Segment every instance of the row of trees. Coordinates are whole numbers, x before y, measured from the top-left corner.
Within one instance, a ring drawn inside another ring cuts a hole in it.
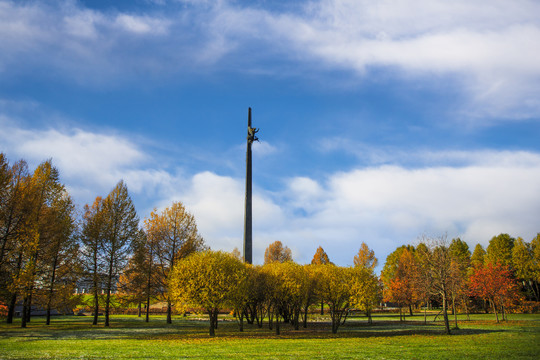
[[[97,324],[100,309],[105,308],[105,326],[109,326],[109,317],[111,305],[111,294],[117,290],[128,295],[131,301],[149,303],[151,298],[161,297],[168,302],[168,321],[171,322],[171,303],[167,289],[168,274],[178,260],[192,252],[205,249],[204,242],[197,229],[193,216],[187,212],[181,203],[176,203],[159,213],[155,211],[144,222],[144,228],[139,228],[139,218],[124,182],[120,181],[105,198],[97,197],[92,205],[86,205],[81,217],[64,185],[59,182],[59,173],[49,160],[42,163],[32,173],[23,159],[11,165],[4,154],[0,152],[0,302],[8,305],[7,322],[12,324],[16,306],[22,302],[22,328],[29,321],[32,305],[46,308],[48,325],[52,309],[73,309],[79,299],[73,296],[77,282],[90,280],[94,323]]]
[[[351,308],[363,309],[368,316],[382,297],[412,311],[413,307],[434,303],[442,306],[446,330],[451,332],[446,309],[449,304],[454,314],[460,308],[468,313],[472,306],[490,306],[497,316],[520,296],[539,301],[540,259],[540,234],[529,243],[505,234],[493,237],[486,251],[478,244],[472,255],[466,243],[460,239],[424,238],[415,246],[401,246],[388,256],[379,280],[374,273],[377,262],[374,252],[363,242],[351,268],[335,266],[321,247],[317,249],[311,264],[305,266],[293,263],[291,250],[278,241],[266,248],[263,267],[243,264],[238,249],[231,254],[209,251],[198,231],[194,218],[179,201],[161,211],[155,210],[141,223],[124,182],[120,181],[106,197],[98,197],[79,214],[64,185],[60,183],[58,170],[48,161],[43,162],[31,173],[23,160],[10,165],[4,154],[0,154],[0,301],[8,306],[7,323],[12,322],[16,305],[22,302],[22,327],[26,326],[33,304],[47,309],[47,325],[50,321],[51,309],[73,308],[76,300],[73,296],[76,282],[86,278],[91,284],[91,301],[94,324],[98,324],[100,309],[105,312],[105,326],[109,326],[109,317],[113,292],[119,290],[116,299],[146,307],[147,322],[151,302],[159,300],[167,303],[167,322],[171,323],[173,304],[178,308],[195,307],[207,311],[210,317],[211,334],[217,325],[217,312],[224,308],[234,308],[241,328],[244,320],[262,326],[263,317],[278,331],[280,322],[290,322],[297,328],[301,320],[306,326],[308,307],[327,304],[332,320],[332,329],[335,333]],[[474,302],[474,297],[483,300]]]
[[[256,323],[259,327],[263,327],[263,319],[267,319],[269,328],[275,328],[276,334],[280,334],[280,323],[289,323],[297,330],[301,324],[307,328],[308,310],[319,303],[326,304],[332,323],[332,332],[336,333],[347,317],[352,308],[362,310],[371,318],[371,311],[379,304],[382,293],[378,278],[371,269],[360,263],[353,267],[342,267],[332,264],[322,248],[318,248],[311,265],[301,265],[292,261],[288,255],[289,251],[278,241],[268,246],[265,264],[260,266],[246,264],[233,254],[208,250],[193,254],[177,263],[170,274],[169,281],[170,293],[177,303],[177,307],[196,308],[203,310],[208,314],[210,322],[209,334],[213,336],[217,327],[217,314],[224,309],[233,309],[239,324],[239,330],[243,332],[244,320],[251,324]]]
[[[413,307],[423,305],[427,307],[432,301],[441,305],[446,331],[451,332],[446,309],[449,303],[457,323],[457,313],[458,307],[468,314],[472,307],[483,307],[487,312],[487,306],[490,305],[498,322],[498,312],[504,313],[509,306],[526,299],[539,301],[538,283],[540,279],[540,234],[529,243],[519,238],[515,240],[507,234],[501,234],[492,238],[486,252],[479,243],[472,254],[467,244],[459,238],[449,241],[444,237],[433,239],[423,238],[417,246],[401,246],[388,256],[381,275],[385,290],[384,295],[385,300],[395,302],[401,307],[408,307],[411,315]]]
[[[47,310],[47,323],[50,323],[50,315],[52,307],[59,307],[61,303],[68,304],[76,278],[74,270],[77,266],[78,251],[76,209],[64,185],[60,183],[58,170],[52,166],[51,161],[44,161],[32,173],[23,159],[10,166],[4,154],[0,152],[0,296],[3,302],[8,305],[7,322],[12,322],[16,304],[20,299],[23,304],[22,327],[26,326],[32,304],[39,303]]]

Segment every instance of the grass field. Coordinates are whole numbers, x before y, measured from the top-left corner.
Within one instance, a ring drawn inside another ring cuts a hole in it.
[[[497,324],[493,320],[493,315],[472,315],[470,321],[460,321],[458,330],[453,330],[453,335],[444,335],[442,324],[430,322],[424,326],[422,314],[407,318],[407,322],[399,323],[396,316],[375,316],[373,326],[368,326],[364,317],[350,318],[335,336],[330,333],[330,325],[323,318],[316,322],[308,324],[308,329],[296,331],[288,325],[281,325],[282,335],[277,336],[265,326],[261,329],[247,325],[243,333],[238,332],[236,323],[227,318],[220,321],[215,338],[208,337],[208,323],[204,320],[173,318],[173,325],[166,325],[164,316],[154,316],[148,324],[135,316],[118,316],[112,316],[111,327],[91,326],[91,317],[54,317],[51,326],[47,327],[43,318],[33,318],[27,329],[21,329],[18,322],[12,325],[0,324],[0,359],[218,359],[222,358],[259,359],[452,359],[460,358],[487,359],[540,359],[540,315],[510,315],[509,321]]]

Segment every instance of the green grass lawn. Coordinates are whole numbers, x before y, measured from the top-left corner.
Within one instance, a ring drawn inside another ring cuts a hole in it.
[[[166,325],[164,316],[153,316],[148,324],[135,316],[112,316],[111,328],[104,328],[103,324],[92,326],[90,317],[55,317],[48,328],[42,318],[34,318],[26,329],[19,328],[19,321],[12,325],[0,324],[0,359],[178,359],[254,358],[275,359],[400,359],[404,358],[425,359],[479,358],[484,359],[534,359],[540,357],[540,315],[510,315],[509,321],[498,324],[493,321],[493,315],[471,315],[471,321],[460,321],[458,330],[454,330],[451,336],[444,335],[442,322],[424,324],[422,314],[407,318],[406,323],[400,323],[396,315],[379,315],[374,317],[374,325],[368,326],[364,317],[354,317],[349,319],[336,335],[330,334],[330,326],[324,317],[308,325],[308,329],[296,331],[289,325],[281,325],[282,335],[277,336],[265,326],[261,329],[246,324],[244,333],[238,332],[236,323],[232,321],[221,321],[214,338],[208,337],[208,325],[207,321],[175,317],[172,325]]]

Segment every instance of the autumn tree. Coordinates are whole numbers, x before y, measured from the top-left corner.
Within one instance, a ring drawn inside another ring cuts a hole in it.
[[[22,291],[20,278],[31,243],[29,231],[33,212],[31,177],[26,162],[21,160],[10,166],[4,154],[0,153],[0,194],[1,198],[0,205],[0,295],[8,305],[7,322],[12,324],[16,302]]]
[[[236,246],[231,252],[231,255],[236,258],[240,260],[242,260],[242,255],[240,251]]]
[[[358,252],[354,257],[353,261],[355,266],[361,266],[372,270],[378,265],[378,261],[373,250],[369,249],[369,248],[365,242],[362,243]]]
[[[246,274],[246,268],[245,264],[227,253],[207,250],[202,252],[195,252],[175,263],[169,277],[169,293],[172,299],[180,304],[197,306],[203,308],[209,316],[209,335],[214,337],[217,326],[217,317],[220,309],[231,304],[234,295],[238,290],[238,284],[242,284]]]
[[[151,274],[151,268],[153,265],[152,250],[149,246],[145,232],[140,229],[137,236],[132,243],[132,254],[129,259],[125,268],[120,276],[117,287],[119,294],[119,300],[127,305],[133,304],[137,305],[139,318],[142,314],[142,303],[146,304],[146,322],[149,318],[149,299],[156,294],[154,285],[156,283],[150,278]]]
[[[312,265],[319,265],[330,264],[331,262],[328,255],[327,254],[322,247],[323,246],[319,246],[316,251],[311,262]]]
[[[308,265],[304,265],[302,278],[303,284],[303,288],[301,304],[303,315],[303,327],[307,329],[307,320],[309,307],[316,302],[317,298],[317,290],[318,282],[316,268],[318,266]],[[331,262],[327,265],[333,265]],[[320,307],[323,309],[323,306]]]
[[[104,224],[102,242],[102,248],[105,264],[106,277],[104,286],[105,294],[105,326],[109,326],[110,303],[112,291],[120,272],[125,266],[129,256],[131,248],[131,242],[138,236],[138,224],[139,220],[132,201],[128,193],[127,185],[121,180],[103,201],[103,218]]]
[[[421,240],[426,246],[419,249],[426,249],[422,255],[426,262],[426,269],[432,282],[432,293],[440,297],[443,307],[442,311],[443,315],[445,330],[447,334],[450,334],[450,329],[447,308],[448,297],[451,291],[452,282],[455,280],[455,276],[459,276],[452,265],[452,258],[448,242],[447,237],[444,235],[438,238],[433,238],[423,237]]]
[[[416,285],[414,277],[417,271],[414,255],[412,248],[403,247],[403,248],[397,250],[399,255],[394,268],[386,267],[386,271],[391,272],[391,275],[385,272],[384,268],[381,276],[386,285],[385,296],[386,301],[397,302],[400,308],[400,320],[402,320],[401,313],[401,309],[403,306],[407,306],[409,310],[410,316],[413,316],[412,307],[418,300],[418,294],[415,285]],[[389,257],[393,255],[390,253]]]
[[[168,290],[168,279],[169,273],[178,261],[194,252],[200,251],[205,249],[204,241],[198,233],[194,216],[188,212],[181,202],[174,202],[171,206],[159,212],[155,210],[150,214],[150,218],[145,219],[144,224],[148,239],[152,247],[156,261],[155,265],[157,288],[161,290],[161,295],[167,302],[167,323],[172,323],[172,302]]]
[[[496,317],[496,321],[499,322],[498,313],[497,309],[500,309],[504,320],[504,309],[507,304],[519,298],[519,292],[517,284],[513,278],[511,272],[508,267],[499,263],[487,263],[484,267],[476,268],[470,278],[470,294],[477,297],[488,300],[491,304]]]
[[[432,273],[430,270],[429,258],[427,256],[431,250],[423,243],[419,243],[416,248],[415,255],[416,270],[413,276],[414,286],[417,292],[419,300],[420,298],[424,304],[424,323],[427,324],[427,309],[431,298],[433,294],[432,281]]]
[[[540,233],[538,233],[535,238],[531,241],[531,249],[533,261],[532,268],[532,270],[535,282],[536,292],[538,294],[540,294],[540,289],[538,289],[538,285],[540,282]]]
[[[311,262],[312,265],[322,265],[333,264],[330,260],[327,254],[321,246],[320,245],[317,249]],[[319,299],[320,301],[320,314],[324,316],[324,303],[323,299]],[[306,308],[305,314],[307,314],[307,310]]]
[[[99,313],[100,293],[103,286],[101,276],[105,269],[105,265],[103,253],[103,239],[105,235],[105,230],[106,226],[104,216],[104,199],[98,196],[90,207],[87,203],[84,207],[82,230],[80,255],[83,273],[87,278],[91,279],[91,287],[93,314],[93,325],[97,325]]]
[[[280,318],[287,322],[291,322],[298,330],[300,312],[301,312],[306,283],[305,281],[303,267],[291,261],[282,262],[274,261],[264,265],[263,270],[271,280],[271,285],[269,289],[269,295],[272,300],[270,319],[275,319],[276,334],[280,334]]]
[[[317,273],[318,283],[317,290],[320,297],[323,298],[328,307],[332,323],[332,333],[336,333],[341,325],[344,324],[349,312],[351,301],[351,281],[354,269],[346,267],[340,267],[333,265],[327,265],[323,266],[317,266]]]
[[[245,315],[249,324],[256,322],[260,329],[263,325],[263,320],[271,306],[271,300],[268,295],[271,290],[271,282],[268,278],[268,274],[263,271],[261,266],[251,265],[248,269],[248,294],[247,292],[248,301],[245,308]],[[243,261],[242,257],[237,259]]]
[[[454,316],[455,324],[455,328],[457,328],[457,314],[456,303],[461,302],[466,310],[468,316],[468,308],[467,304],[468,300],[467,279],[467,273],[470,267],[471,259],[471,255],[467,243],[459,238],[454,238],[449,245],[449,250],[451,258],[451,268],[452,277],[450,283],[450,295],[452,303],[452,313]]]
[[[269,245],[265,251],[264,258],[264,264],[268,264],[274,262],[281,262],[292,261],[292,253],[290,249],[282,244],[281,241],[275,241]]]
[[[374,274],[373,270],[363,266],[355,266],[352,272],[351,285],[351,297],[350,302],[352,306],[360,310],[364,311],[368,319],[368,324],[372,324],[372,311],[379,303],[382,299],[382,287],[377,276]]]
[[[250,291],[256,286],[257,275],[258,269],[251,264],[245,263],[242,272],[238,278],[235,291],[231,292],[229,302],[233,309],[235,317],[238,323],[240,332],[243,332],[244,328],[244,320],[247,314],[247,309],[250,303],[254,300],[253,298],[254,292]],[[243,262],[243,258],[235,256],[235,254],[229,254],[232,258],[240,262]]]
[[[44,292],[41,303],[46,310],[46,324],[49,325],[51,318],[51,311],[53,307],[59,310],[63,308],[70,311],[72,307],[72,296],[77,277],[80,273],[78,262],[78,252],[79,248],[78,239],[78,227],[76,221],[76,211],[75,206],[70,196],[66,192],[60,197],[53,199],[44,216],[44,221],[47,225],[48,237],[47,245],[43,251],[42,273],[41,280],[45,285]]]
[[[29,195],[27,199],[31,205],[31,212],[29,215],[29,222],[26,223],[25,238],[27,253],[23,261],[24,265],[15,283],[18,283],[22,293],[23,305],[21,327],[26,327],[26,323],[30,320],[31,310],[35,287],[41,285],[41,281],[37,281],[43,276],[40,272],[43,268],[42,264],[48,263],[49,259],[45,259],[46,250],[51,239],[51,233],[49,229],[52,225],[48,220],[45,215],[49,210],[53,202],[65,194],[65,187],[59,182],[59,172],[52,164],[52,160],[47,160],[37,166],[30,179],[29,191]]]

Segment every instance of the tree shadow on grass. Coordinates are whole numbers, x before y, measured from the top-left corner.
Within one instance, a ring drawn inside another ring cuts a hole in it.
[[[394,321],[378,321],[371,325],[360,321],[349,321],[340,327],[337,334],[331,334],[331,322],[318,322],[308,323],[308,329],[294,330],[290,324],[281,324],[281,335],[275,335],[275,330],[269,330],[267,322],[263,328],[246,324],[244,332],[238,331],[237,324],[233,321],[220,321],[215,338],[208,336],[209,321],[199,320],[174,320],[172,324],[166,324],[164,320],[156,319],[148,323],[140,320],[133,320],[117,319],[112,321],[110,328],[105,328],[102,323],[96,326],[87,321],[57,323],[48,327],[42,324],[33,324],[26,329],[4,327],[0,329],[0,338],[15,338],[19,341],[67,340],[83,341],[88,340],[108,340],[135,339],[143,341],[169,340],[174,341],[203,341],[247,339],[323,339],[393,337],[417,335],[432,336],[446,336],[442,324],[432,323],[424,324],[417,321],[398,322]],[[467,336],[508,331],[503,329],[463,328],[452,330],[452,336]]]

